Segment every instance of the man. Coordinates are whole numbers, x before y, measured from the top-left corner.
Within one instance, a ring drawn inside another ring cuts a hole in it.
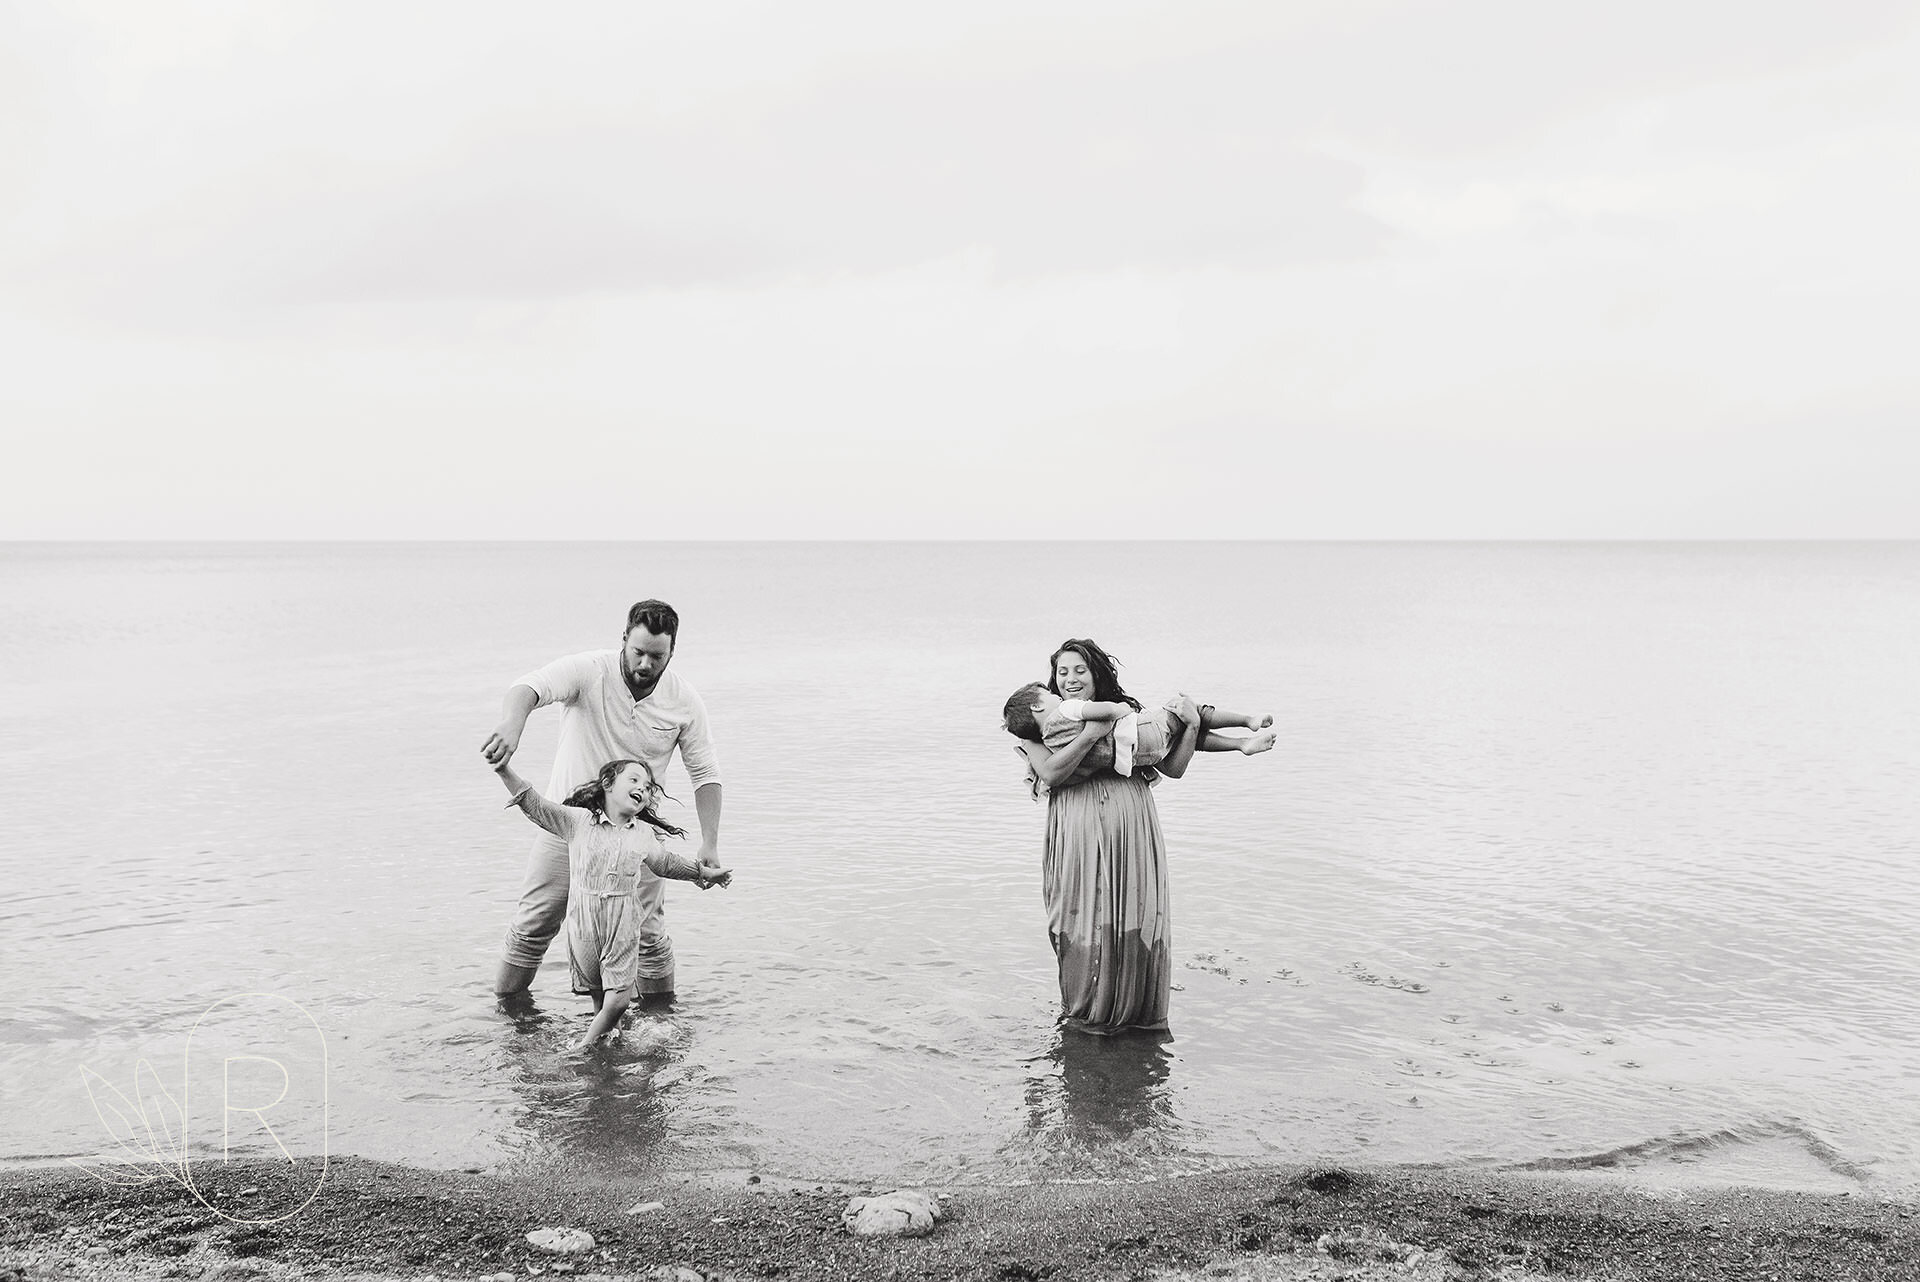
[[[547,795],[556,802],[593,777],[606,760],[643,760],[661,782],[675,748],[692,782],[700,839],[699,862],[718,868],[717,840],[721,811],[721,785],[703,702],[689,684],[667,671],[676,647],[679,618],[671,606],[649,598],[630,609],[620,649],[588,652],[561,658],[518,680],[505,695],[502,722],[482,746],[487,761],[496,766],[510,759],[518,747],[528,717],[534,708],[557,702],[565,706]],[[534,842],[525,883],[496,979],[496,992],[505,997],[528,989],[547,949],[563,924],[569,887],[568,853],[565,841],[543,831]],[[641,936],[640,999],[670,1000],[674,989],[672,942],[662,929]],[[641,887],[640,894],[657,901],[663,894],[659,881]]]

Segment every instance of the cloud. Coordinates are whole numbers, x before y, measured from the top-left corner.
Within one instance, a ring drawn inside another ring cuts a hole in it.
[[[1393,233],[1356,200],[1386,151],[1434,157],[1505,145],[1615,95],[1790,68],[1842,56],[1898,25],[1894,5],[1687,7],[1630,3],[1589,11],[1503,0],[1476,4],[991,6],[914,25],[883,5],[806,12],[751,6],[704,20],[652,6],[579,6],[537,25],[516,9],[296,5],[270,13],[214,4],[164,23],[134,7],[87,11],[93,20],[17,31],[39,53],[40,184],[18,208],[0,279],[70,301],[96,296],[117,309],[441,298],[531,299],[881,271],[982,248],[1005,274],[1343,261],[1378,253]],[[1449,216],[1478,218],[1470,199]]]
[[[337,3],[0,10],[0,335],[16,359],[0,408],[25,441],[0,500],[11,533],[492,534],[621,536],[622,479],[590,467],[581,502],[523,509],[528,457],[599,460],[635,446],[648,465],[711,479],[672,518],[730,534],[1073,534],[1075,516],[1036,509],[1004,475],[1009,458],[1049,475],[1111,474],[1121,506],[1231,479],[1247,500],[1207,510],[1192,534],[1762,532],[1769,509],[1787,532],[1897,527],[1882,478],[1901,472],[1898,435],[1863,427],[1823,455],[1822,424],[1897,424],[1920,403],[1909,360],[1920,275],[1906,228],[1920,217],[1920,42],[1903,10],[1889,5],[1622,5],[1591,11],[1523,3],[852,5],[577,6],[536,20],[525,10]],[[1861,503],[1787,501],[1783,477],[1847,493]]]

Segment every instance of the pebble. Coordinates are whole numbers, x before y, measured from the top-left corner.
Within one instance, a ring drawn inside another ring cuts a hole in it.
[[[649,1282],[707,1282],[706,1278],[699,1271],[683,1266],[660,1265],[642,1276]]]
[[[666,1210],[665,1203],[657,1201],[650,1201],[637,1204],[629,1208],[626,1213],[632,1215],[649,1214]]]
[[[583,1230],[568,1228],[554,1228],[550,1227],[530,1231],[525,1238],[531,1245],[547,1251],[563,1254],[572,1254],[591,1250],[596,1242],[591,1234]]]

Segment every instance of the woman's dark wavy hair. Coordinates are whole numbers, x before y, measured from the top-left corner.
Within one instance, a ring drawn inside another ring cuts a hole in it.
[[[606,812],[606,792],[628,765],[640,765],[650,782],[657,783],[650,767],[645,762],[634,759],[615,759],[604,764],[593,779],[577,788],[565,799],[564,805]],[[649,805],[641,810],[638,817],[660,832],[677,837],[685,837],[685,830],[666,821]]]
[[[1126,693],[1117,679],[1118,661],[1091,639],[1069,638],[1061,643],[1050,658],[1047,688],[1057,695],[1061,693],[1058,687],[1058,660],[1062,654],[1071,651],[1079,655],[1086,663],[1094,679],[1093,700],[1101,702],[1123,702],[1138,712],[1141,708],[1139,701]]]

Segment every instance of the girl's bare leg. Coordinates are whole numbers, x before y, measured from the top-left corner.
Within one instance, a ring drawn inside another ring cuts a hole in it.
[[[597,1019],[603,1004],[605,995],[604,990],[592,989],[589,994],[594,1004],[595,1018]],[[570,1045],[571,1050],[581,1050],[591,1045],[592,1040],[590,1036],[583,1034],[580,1040]]]
[[[599,1006],[595,1017],[581,1045],[591,1045],[603,1038],[627,1009],[630,998],[625,990],[603,992],[598,995]]]

